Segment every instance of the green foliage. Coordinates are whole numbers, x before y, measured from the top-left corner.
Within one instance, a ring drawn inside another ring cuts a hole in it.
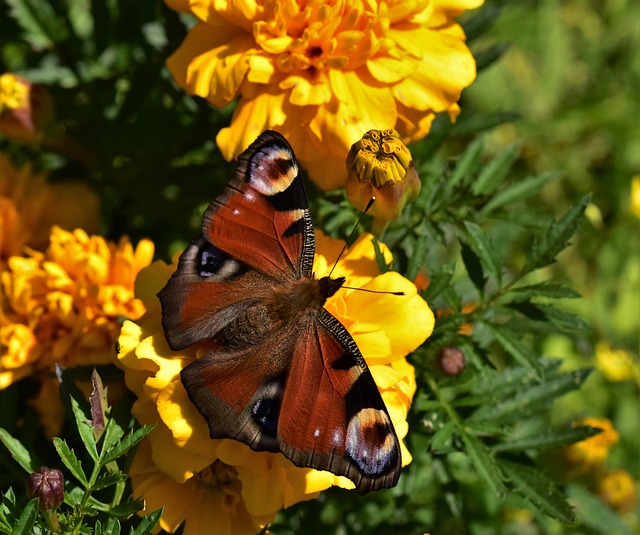
[[[62,464],[66,468],[64,504],[56,511],[41,511],[38,497],[27,502],[26,495],[16,496],[11,488],[5,491],[0,509],[0,533],[17,534],[44,534],[54,532],[72,535],[91,532],[97,534],[120,534],[123,521],[143,508],[142,500],[122,500],[128,475],[123,471],[123,462],[135,446],[152,430],[154,426],[143,426],[124,434],[130,425],[129,421],[123,422],[112,416],[99,375],[94,370],[92,377],[94,390],[92,396],[101,398],[92,407],[90,412],[85,412],[82,407],[86,403],[84,397],[69,397],[76,426],[77,436],[68,438],[82,446],[77,455],[69,446],[66,440],[54,437],[53,444],[59,457],[55,464]],[[0,428],[0,439],[15,461],[23,468],[27,475],[36,471],[37,467],[27,449],[4,429]],[[137,522],[137,527],[131,527],[130,533],[138,535],[150,534],[159,521],[163,510],[157,510]],[[92,431],[98,425],[104,426],[104,434],[97,439]],[[53,515],[58,519],[59,529],[53,529],[47,517]],[[81,396],[78,390],[71,385],[65,384],[68,389]],[[70,381],[68,373],[63,381]],[[126,520],[125,525],[131,525],[131,520]],[[81,459],[86,462],[84,469]]]

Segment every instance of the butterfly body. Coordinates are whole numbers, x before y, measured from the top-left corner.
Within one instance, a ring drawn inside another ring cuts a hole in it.
[[[159,295],[163,312],[163,325],[170,349],[178,350],[201,343],[207,353],[181,371],[181,380],[192,402],[208,422],[211,438],[232,438],[245,443],[257,451],[283,452],[295,465],[330,471],[350,478],[361,493],[396,485],[401,465],[399,443],[387,410],[363,357],[349,332],[323,305],[345,284],[345,277],[316,279],[312,272],[315,240],[306,196],[293,153],[285,138],[274,132],[264,132],[241,157],[238,170],[224,192],[211,204],[204,217],[202,236],[191,242],[180,258],[178,269]]]

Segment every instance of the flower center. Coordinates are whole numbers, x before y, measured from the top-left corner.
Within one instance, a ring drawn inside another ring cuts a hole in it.
[[[194,480],[209,491],[222,494],[223,500],[223,509],[228,512],[235,513],[237,506],[241,499],[241,482],[238,478],[236,469],[216,459],[211,465],[206,467],[194,476]]]

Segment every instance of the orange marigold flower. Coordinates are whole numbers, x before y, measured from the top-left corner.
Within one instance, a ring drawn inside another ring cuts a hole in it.
[[[43,251],[48,244],[51,227],[55,224],[67,229],[82,228],[91,233],[97,231],[100,219],[100,200],[97,194],[84,183],[76,181],[49,184],[45,173],[36,173],[30,164],[17,168],[5,153],[0,153],[0,259],[21,254],[25,245]]]
[[[205,420],[190,401],[180,379],[180,371],[197,358],[197,349],[191,347],[176,353],[169,349],[162,329],[160,305],[156,294],[166,283],[175,268],[158,261],[140,274],[135,293],[145,304],[147,312],[138,322],[124,322],[119,341],[118,365],[124,369],[127,386],[138,396],[131,411],[142,424],[158,423],[137,454],[131,469],[134,496],[144,496],[148,511],[165,506],[161,526],[172,533],[186,520],[184,533],[250,534],[272,521],[279,510],[301,501],[317,498],[319,492],[333,485],[354,489],[352,481],[323,471],[297,467],[281,454],[254,451],[244,444],[227,439],[212,440]],[[428,306],[417,293],[414,285],[394,271],[380,275],[370,235],[362,235],[336,266],[336,272],[347,277],[346,286],[378,290],[404,291],[404,297],[343,289],[326,303],[326,308],[342,322],[352,335],[367,362],[389,412],[399,438],[403,440],[408,430],[406,418],[416,387],[414,370],[404,357],[419,346],[433,332],[434,316]],[[313,269],[319,277],[328,274],[344,243],[316,233],[317,251]],[[403,465],[411,463],[411,456],[401,440]],[[381,244],[386,261],[391,262],[391,253]]]
[[[461,93],[475,78],[475,62],[465,43],[465,34],[453,18],[465,10],[479,7],[483,0],[430,0],[380,2],[357,0],[336,2],[276,0],[236,2],[205,0],[170,0],[168,5],[184,10],[185,4],[200,22],[192,28],[180,47],[169,59],[167,64],[178,84],[191,94],[208,99],[214,106],[222,107],[241,96],[229,127],[221,130],[216,140],[225,159],[236,158],[263,130],[274,129],[286,136],[313,180],[325,190],[343,186],[346,176],[341,164],[351,145],[370,129],[396,129],[408,142],[426,136],[436,112],[447,112],[454,118],[459,112],[458,101]]]
[[[615,470],[606,474],[599,480],[598,487],[598,494],[605,502],[618,511],[622,512],[626,512],[632,509],[635,505],[637,497],[637,490],[636,483],[630,474],[624,470]]]
[[[122,238],[118,244],[108,242],[99,236],[88,236],[82,229],[70,233],[54,226],[51,235],[51,242],[45,253],[30,251],[27,257],[14,256],[9,258],[1,273],[0,346],[0,389],[34,372],[50,370],[56,362],[67,367],[110,363],[114,343],[119,333],[121,316],[137,318],[145,311],[142,302],[133,298],[133,284],[138,271],[150,263],[153,255],[153,244],[145,239],[134,250],[127,238]]]
[[[586,418],[577,422],[576,425],[589,426],[602,429],[601,433],[588,438],[582,441],[572,444],[565,449],[565,455],[570,462],[582,471],[589,471],[602,465],[606,459],[612,446],[618,442],[619,437],[610,420],[606,419],[592,418]]]

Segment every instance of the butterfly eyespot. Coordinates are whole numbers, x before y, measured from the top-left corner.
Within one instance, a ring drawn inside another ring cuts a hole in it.
[[[345,445],[345,452],[353,461],[363,473],[370,476],[383,474],[390,470],[395,464],[394,460],[398,453],[393,435],[390,431],[392,425],[386,413],[380,410],[372,408],[364,408],[352,417],[348,424]]]
[[[276,436],[278,417],[279,419],[280,405],[280,398],[261,398],[256,401],[252,408],[252,417],[254,421],[260,428],[263,433],[270,436]]]
[[[200,247],[197,259],[198,273],[202,278],[210,278],[215,277],[221,280],[229,280],[242,273],[242,264],[231,258],[218,248],[208,242]]]

